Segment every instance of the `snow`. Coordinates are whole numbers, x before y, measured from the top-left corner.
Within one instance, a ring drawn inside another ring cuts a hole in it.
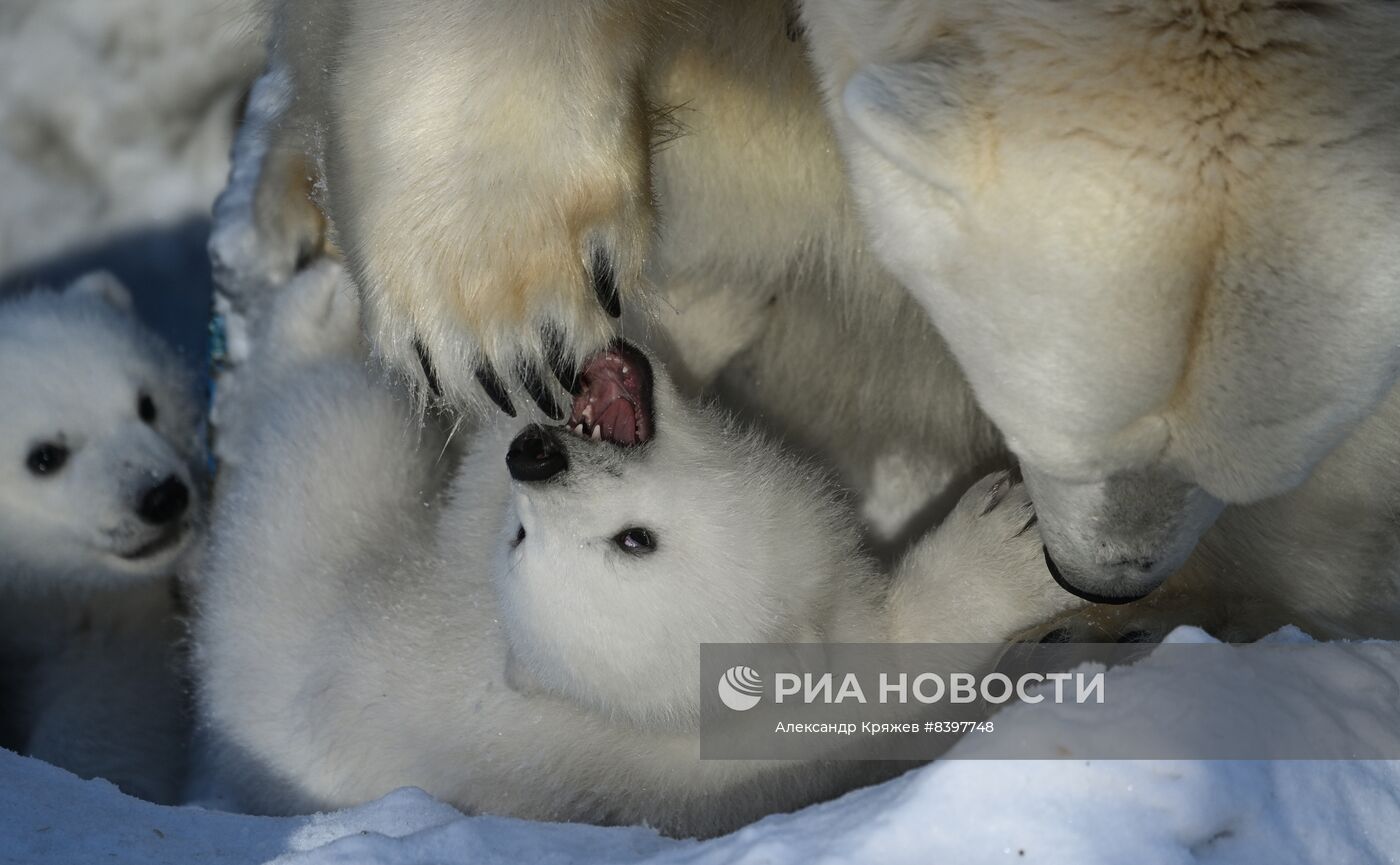
[[[290,75],[286,69],[272,68],[259,77],[250,90],[244,120],[232,148],[227,184],[214,203],[214,222],[209,245],[215,278],[219,286],[221,312],[238,315],[257,300],[260,292],[276,288],[291,276],[289,269],[278,265],[278,255],[269,255],[262,245],[253,224],[253,211],[257,182],[269,145],[269,129],[292,99]],[[246,360],[251,347],[243,337],[227,346],[229,364],[236,364]]]
[[[262,341],[263,321],[256,315],[258,309],[270,306],[259,301],[285,284],[292,274],[281,257],[266,250],[254,226],[254,200],[259,174],[269,146],[269,130],[292,98],[290,74],[282,68],[270,68],[259,77],[250,90],[245,117],[232,146],[227,184],[213,204],[213,225],[208,245],[214,283],[212,359],[215,377],[210,409],[210,423],[213,428],[225,427],[236,418],[225,417],[225,406],[236,405],[242,380],[238,373]],[[224,459],[219,438],[214,439],[215,456]]]
[[[242,816],[192,807],[160,807],[128,798],[103,781],[87,782],[35,761],[0,752],[0,863],[274,863],[365,865],[539,863],[647,863],[803,865],[822,862],[939,863],[1073,863],[1077,865],[1200,863],[1239,865],[1390,863],[1400,861],[1400,761],[980,760],[978,738],[968,737],[947,758],[886,783],[789,815],[775,815],[726,837],[701,842],[663,838],[644,828],[541,824],[497,817],[467,816],[413,788],[397,791],[375,802],[333,814],[288,818]],[[1179,729],[1184,740],[1202,745],[1240,733],[1240,719],[1290,706],[1290,721],[1314,729],[1344,703],[1355,728],[1392,736],[1394,690],[1369,705],[1358,701],[1355,685],[1375,676],[1374,659],[1359,651],[1323,652],[1315,676],[1249,662],[1242,649],[1220,646],[1221,662],[1206,675],[1182,653],[1159,649],[1141,663],[1108,671],[1108,687],[1131,717],[1106,718],[1081,705],[1013,705],[994,718],[1005,735],[1054,739],[1072,752],[1083,749],[1109,725],[1157,718],[1189,687],[1214,695],[1220,705]],[[1211,642],[1201,631],[1180,628],[1167,642]],[[1288,630],[1273,639],[1301,643],[1302,635]]]
[[[132,287],[142,312],[195,361],[203,360],[211,281],[205,251],[210,203],[227,178],[228,152],[239,104],[261,64],[261,39],[253,27],[255,0],[3,0],[0,4],[0,260],[0,291],[37,283],[63,283],[96,266],[110,269]]]

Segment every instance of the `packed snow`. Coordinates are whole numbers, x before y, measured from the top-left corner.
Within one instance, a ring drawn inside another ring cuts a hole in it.
[[[1386,863],[1400,861],[1400,761],[1096,761],[1092,760],[994,761],[976,759],[980,741],[967,737],[946,758],[888,783],[792,814],[772,816],[729,836],[702,842],[663,838],[646,829],[547,824],[463,814],[415,789],[398,790],[373,803],[333,814],[288,818],[242,816],[192,807],[161,807],[131,799],[103,781],[84,782],[53,767],[10,754],[0,756],[0,862],[47,863],[262,863],[397,865],[412,863],[611,863],[764,863],[778,865],[830,862],[929,863],[1066,863],[1102,865],[1215,862],[1242,865]],[[1360,731],[1369,721],[1383,738],[1396,717],[1392,687],[1363,710],[1353,685],[1376,675],[1363,654],[1343,653],[1328,661],[1327,675],[1302,681],[1293,672],[1275,669],[1269,676],[1247,663],[1224,662],[1203,680],[1196,665],[1173,671],[1173,654],[1108,671],[1108,690],[1141,721],[1169,711],[1175,695],[1165,682],[1219,695],[1217,710],[1190,719],[1178,733],[1203,746],[1239,734],[1242,720],[1277,712],[1306,727],[1332,716],[1336,704],[1351,705],[1351,723]],[[1088,707],[1044,704],[1012,706],[995,717],[1000,734],[1058,740],[1069,752],[1086,749],[1124,716],[1107,721]],[[1179,629],[1167,642],[1209,641],[1198,629]]]

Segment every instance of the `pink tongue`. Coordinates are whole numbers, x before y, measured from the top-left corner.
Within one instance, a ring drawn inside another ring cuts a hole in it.
[[[639,405],[643,388],[642,369],[629,361],[625,354],[609,351],[596,356],[586,364],[582,373],[583,389],[574,399],[573,411],[569,422],[571,426],[583,419],[585,411],[591,419],[589,426],[595,429],[602,440],[623,446],[630,446],[646,441],[650,436],[649,420]]]
[[[619,397],[607,405],[597,420],[603,438],[621,445],[628,446],[636,443],[636,416],[632,405],[627,399]]]

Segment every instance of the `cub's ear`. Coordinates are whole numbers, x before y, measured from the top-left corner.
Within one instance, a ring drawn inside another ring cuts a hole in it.
[[[845,85],[842,102],[846,116],[863,139],[894,165],[962,202],[965,178],[970,176],[974,133],[965,72],[957,61],[949,60],[863,66]]]
[[[94,298],[107,303],[122,313],[131,313],[134,308],[133,298],[129,290],[114,275],[107,271],[94,271],[81,277],[67,287],[64,291],[65,296],[73,298]]]

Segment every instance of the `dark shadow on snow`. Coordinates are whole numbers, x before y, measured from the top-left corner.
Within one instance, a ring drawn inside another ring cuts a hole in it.
[[[0,273],[0,296],[38,286],[61,287],[91,270],[108,269],[132,291],[140,317],[174,346],[192,367],[203,370],[208,351],[208,327],[212,288],[212,274],[206,249],[211,220],[199,215],[172,224],[129,231]]]

